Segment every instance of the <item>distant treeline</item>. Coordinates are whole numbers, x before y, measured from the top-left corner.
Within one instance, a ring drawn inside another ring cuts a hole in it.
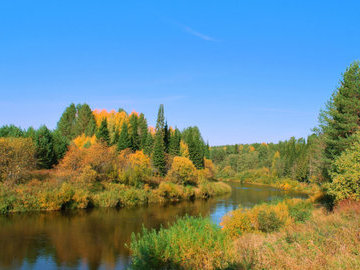
[[[303,182],[319,180],[322,176],[323,165],[322,152],[324,147],[319,135],[314,134],[305,139],[303,138],[297,139],[293,137],[288,140],[277,143],[266,143],[240,144],[212,147],[210,151],[213,162],[217,165],[220,172],[223,176],[231,176],[244,171],[264,168],[268,168],[274,176],[281,177],[288,177]]]

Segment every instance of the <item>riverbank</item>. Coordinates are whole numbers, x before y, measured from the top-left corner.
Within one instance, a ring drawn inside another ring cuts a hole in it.
[[[282,190],[288,191],[292,191],[305,193],[309,195],[313,195],[321,191],[320,186],[314,183],[309,183],[301,182],[288,178],[280,178],[276,176],[271,175],[271,173],[266,169],[248,170],[237,174],[233,176],[221,177],[220,175],[219,179],[224,182],[228,181],[244,183],[264,185],[268,185]]]
[[[160,269],[170,268],[183,269],[321,269],[358,269],[360,265],[360,240],[358,236],[358,225],[360,221],[360,203],[350,201],[342,202],[331,213],[322,207],[314,209],[309,200],[302,200],[294,199],[275,203],[257,205],[251,210],[239,209],[234,211],[224,218],[223,229],[215,225],[208,219],[200,218],[186,217],[177,221],[168,229],[162,229],[158,232],[144,230],[141,235],[133,236],[131,247],[133,258],[132,269],[144,269],[145,265]],[[205,230],[210,232],[208,237],[203,238]]]
[[[63,182],[59,182],[53,179],[43,181],[33,180],[25,184],[11,186],[0,183],[0,213],[4,214],[12,212],[41,211],[50,211],[70,209],[82,209],[98,207],[134,207],[146,204],[176,202],[186,200],[204,199],[215,196],[231,192],[231,187],[223,182],[205,180],[196,185],[181,185],[162,180],[158,185],[152,187],[146,184],[140,187],[136,187],[117,183],[101,183],[97,182],[90,184],[73,181]]]

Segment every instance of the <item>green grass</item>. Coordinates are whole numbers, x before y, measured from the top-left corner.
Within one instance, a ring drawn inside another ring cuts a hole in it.
[[[209,218],[193,217],[187,216],[179,219],[167,229],[161,227],[159,231],[143,229],[142,233],[137,235],[133,234],[130,247],[132,258],[131,269],[227,269],[232,266],[231,256],[230,255],[232,248],[232,240],[223,232],[220,227],[212,223]]]

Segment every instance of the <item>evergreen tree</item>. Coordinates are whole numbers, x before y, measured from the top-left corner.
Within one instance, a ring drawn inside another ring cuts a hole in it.
[[[170,135],[171,136],[170,130],[169,130],[167,122],[166,121],[164,128],[164,140],[165,152],[168,153],[169,153]]]
[[[75,136],[75,131],[76,113],[76,108],[73,102],[72,104],[66,108],[59,121],[57,124],[57,129],[60,133],[61,135],[66,137],[68,140],[72,140]]]
[[[140,140],[140,149],[145,149],[146,145],[146,143],[148,135],[148,127],[147,122],[143,113],[141,113],[139,118],[138,121],[139,132]]]
[[[163,132],[160,130],[156,132],[155,137],[154,145],[153,150],[153,154],[152,159],[153,157],[153,163],[155,167],[161,176],[164,176],[166,173],[166,168],[165,151],[165,147],[163,137]]]
[[[25,137],[32,138],[34,140],[35,140],[36,132],[36,131],[32,126],[28,128],[25,133]]]
[[[41,126],[36,133],[35,140],[36,153],[37,165],[39,169],[50,169],[56,162],[56,154],[54,148],[54,141],[51,133],[47,127],[45,126]]]
[[[328,172],[330,168],[330,163],[338,157],[353,141],[352,134],[359,130],[360,118],[359,107],[360,109],[360,71],[359,62],[354,62],[348,67],[343,75],[339,86],[328,103],[326,110],[321,112],[319,119],[320,125],[320,130],[323,135],[325,143],[325,155]]]
[[[179,156],[180,154],[180,147],[181,135],[180,131],[176,128],[173,134],[173,135],[170,136],[169,150],[169,154],[173,156]]]
[[[164,106],[161,104],[159,108],[156,126],[156,130],[152,159],[153,163],[159,174],[163,176],[166,174],[166,164],[165,155],[164,134]]]
[[[164,106],[162,103],[159,108],[158,113],[156,127],[156,131],[162,130],[163,132],[165,125],[165,121],[164,110]]]
[[[0,128],[0,137],[23,137],[25,136],[25,132],[20,128],[15,126],[16,125],[5,125]]]
[[[205,147],[204,155],[206,159],[210,159],[210,147],[208,141]],[[236,148],[237,150],[238,148],[237,144],[236,146],[235,144]]]
[[[135,153],[135,151],[140,149],[140,140],[138,132],[138,118],[136,114],[132,114],[130,117],[129,122],[130,126],[129,133],[131,144],[131,148]]]
[[[52,134],[54,144],[54,148],[56,159],[56,163],[61,159],[62,159],[65,154],[67,151],[69,144],[69,142],[67,138],[61,135],[59,131],[57,130],[55,130]]]
[[[98,129],[96,133],[96,138],[104,143],[106,143],[108,146],[110,143],[110,137],[107,123],[107,119],[105,118],[104,118],[101,123],[99,128]]]
[[[93,114],[91,109],[88,104],[78,104],[76,107],[77,111],[77,115],[75,125],[75,136],[78,136],[84,133],[85,133],[86,130],[88,134],[90,130],[87,130],[87,128],[90,124],[92,125],[91,121],[92,119],[95,123],[95,118]]]
[[[189,151],[190,160],[193,162],[196,168],[200,169],[204,168],[204,154],[205,144],[202,138],[199,130],[198,127],[189,127],[183,131],[183,138],[187,145],[188,145]]]
[[[111,145],[117,145],[119,140],[120,134],[119,130],[117,129],[119,128],[113,128],[115,129],[113,133],[114,134],[112,139],[111,141]]]
[[[149,157],[153,151],[153,147],[154,141],[153,137],[149,131],[147,134],[146,142],[145,145],[143,149],[144,149],[144,153],[148,155]]]
[[[131,143],[128,131],[128,125],[124,122],[121,129],[117,146],[118,151],[121,151],[127,148],[129,148],[131,147]]]

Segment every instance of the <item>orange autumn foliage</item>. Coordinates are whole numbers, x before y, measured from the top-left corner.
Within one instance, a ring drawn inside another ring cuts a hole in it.
[[[115,170],[117,163],[117,153],[115,147],[108,147],[100,143],[96,143],[87,148],[78,148],[75,144],[70,146],[68,151],[57,167],[57,174],[60,178],[69,179],[74,177],[79,176],[86,171],[87,174],[91,174],[90,169],[97,173],[101,180],[105,180],[110,173]]]

